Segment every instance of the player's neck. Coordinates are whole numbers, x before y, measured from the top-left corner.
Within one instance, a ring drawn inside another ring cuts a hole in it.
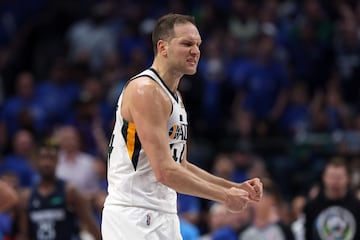
[[[39,185],[39,189],[38,189],[40,193],[41,194],[45,196],[53,192],[55,188],[56,183],[56,179],[54,178],[52,179],[42,179]]]
[[[155,60],[152,66],[151,66],[157,73],[170,90],[174,93],[176,92],[181,78],[184,75],[170,68],[168,64],[163,64],[161,60]]]

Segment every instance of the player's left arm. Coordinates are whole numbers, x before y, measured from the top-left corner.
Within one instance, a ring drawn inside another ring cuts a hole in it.
[[[218,185],[228,188],[235,187],[239,188],[248,192],[249,194],[250,200],[256,201],[260,201],[261,198],[263,193],[263,185],[260,179],[259,178],[255,178],[239,183],[233,182],[220,177],[214,176],[216,175],[211,174],[197,166],[191,163],[184,157],[181,164],[184,167],[198,176],[204,180],[212,183]],[[186,147],[184,156],[187,156],[187,149]]]
[[[101,240],[101,236],[100,229],[99,225],[97,224],[93,214],[92,213],[92,209],[89,201],[78,189],[73,186],[69,184],[66,187],[67,194],[67,198],[69,202],[73,207],[81,223],[85,226],[87,231],[97,240]]]

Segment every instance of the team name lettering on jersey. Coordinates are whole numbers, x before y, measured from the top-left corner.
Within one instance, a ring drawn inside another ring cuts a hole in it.
[[[187,140],[187,124],[182,124],[178,125],[173,125],[169,130],[169,135],[170,139],[175,140]]]

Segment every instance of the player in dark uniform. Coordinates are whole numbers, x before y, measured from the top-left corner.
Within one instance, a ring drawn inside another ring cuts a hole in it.
[[[101,239],[99,227],[96,222],[91,210],[89,203],[75,187],[63,181],[56,178],[55,174],[55,170],[57,162],[57,149],[56,145],[47,143],[41,145],[39,149],[39,154],[37,160],[37,164],[40,180],[37,184],[30,189],[24,190],[21,194],[20,206],[21,210],[19,226],[20,230],[20,239],[43,240],[71,240],[80,239],[79,234],[79,226],[80,222],[96,239]]]

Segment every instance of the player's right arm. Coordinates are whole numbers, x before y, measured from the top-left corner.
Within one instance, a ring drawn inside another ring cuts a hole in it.
[[[28,215],[28,202],[31,194],[30,189],[24,189],[19,193],[20,199],[18,208],[19,212],[18,225],[19,229],[17,239],[20,240],[28,240],[29,238],[29,234]]]
[[[70,184],[66,184],[66,196],[68,204],[73,208],[77,215],[77,216],[86,229],[92,236],[95,240],[100,240],[101,238],[100,228],[99,227],[95,220],[94,216],[92,214],[92,209],[89,201],[77,188]]]
[[[197,176],[174,161],[171,155],[168,141],[167,128],[167,123],[172,107],[171,102],[168,96],[160,86],[154,81],[146,77],[141,77],[130,82],[126,88],[123,97],[121,109],[122,115],[126,120],[135,124],[137,133],[143,147],[150,162],[151,166],[158,181],[178,192],[216,201],[225,204],[231,211],[239,211],[243,209],[249,200],[248,192],[237,188],[227,188],[208,182]]]

